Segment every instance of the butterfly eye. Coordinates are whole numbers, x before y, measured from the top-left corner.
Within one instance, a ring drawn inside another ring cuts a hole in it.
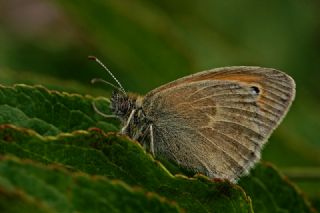
[[[255,86],[252,86],[250,87],[252,92],[254,95],[258,95],[260,93],[260,89],[259,88]]]

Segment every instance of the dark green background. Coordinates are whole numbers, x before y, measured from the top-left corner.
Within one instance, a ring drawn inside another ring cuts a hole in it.
[[[97,94],[109,96],[110,87],[103,90],[89,84],[91,78],[100,77],[113,81],[97,64],[87,60],[87,55],[96,55],[109,67],[122,83],[126,90],[143,94],[154,88],[183,76],[200,71],[217,67],[236,65],[253,65],[276,68],[284,71],[295,79],[297,86],[297,94],[295,102],[281,126],[275,131],[263,153],[262,158],[273,163],[287,174],[295,174],[307,176],[307,172],[316,177],[312,179],[306,178],[293,180],[315,201],[320,198],[320,109],[320,2],[316,0],[265,0],[261,1],[245,0],[213,0],[185,1],[153,0],[95,0],[55,1],[33,0],[0,0],[0,84],[20,83],[41,84],[51,88],[81,93]]]

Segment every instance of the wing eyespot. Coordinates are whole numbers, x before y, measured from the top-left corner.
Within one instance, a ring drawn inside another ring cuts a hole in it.
[[[260,89],[256,86],[251,86],[250,88],[253,94],[255,95],[259,95],[260,93]]]

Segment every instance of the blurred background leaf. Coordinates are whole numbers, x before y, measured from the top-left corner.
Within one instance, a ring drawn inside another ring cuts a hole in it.
[[[100,58],[120,80],[127,90],[144,94],[157,86],[195,72],[216,67],[236,65],[255,65],[280,69],[291,75],[297,82],[297,97],[287,117],[271,138],[263,153],[262,158],[273,163],[285,172],[293,168],[302,175],[309,168],[320,169],[320,142],[319,138],[320,122],[320,71],[320,2],[316,0],[257,1],[249,0],[238,1],[234,0],[217,1],[207,0],[194,1],[142,0],[94,0],[90,1],[78,0],[73,1],[27,0],[0,0],[0,84],[21,83],[42,84],[50,88],[90,94],[103,94],[100,89],[89,85],[90,78],[101,77],[113,81],[95,64],[85,59],[89,55],[94,55]],[[296,183],[320,206],[320,177],[316,181],[302,178],[296,179]],[[108,97],[110,89],[106,89],[105,95]]]

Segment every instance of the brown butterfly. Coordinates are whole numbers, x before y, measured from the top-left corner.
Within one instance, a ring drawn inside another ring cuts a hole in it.
[[[111,110],[122,123],[122,133],[139,142],[155,156],[162,156],[187,169],[204,174],[212,178],[221,178],[236,182],[239,177],[247,172],[259,159],[262,148],[273,131],[279,124],[287,112],[295,96],[295,82],[291,77],[276,69],[245,66],[219,68],[201,72],[181,78],[155,89],[143,96],[127,95],[120,83],[116,80],[120,87],[112,93],[111,104]],[[93,58],[100,63],[99,59]],[[96,111],[100,113],[95,106]]]

